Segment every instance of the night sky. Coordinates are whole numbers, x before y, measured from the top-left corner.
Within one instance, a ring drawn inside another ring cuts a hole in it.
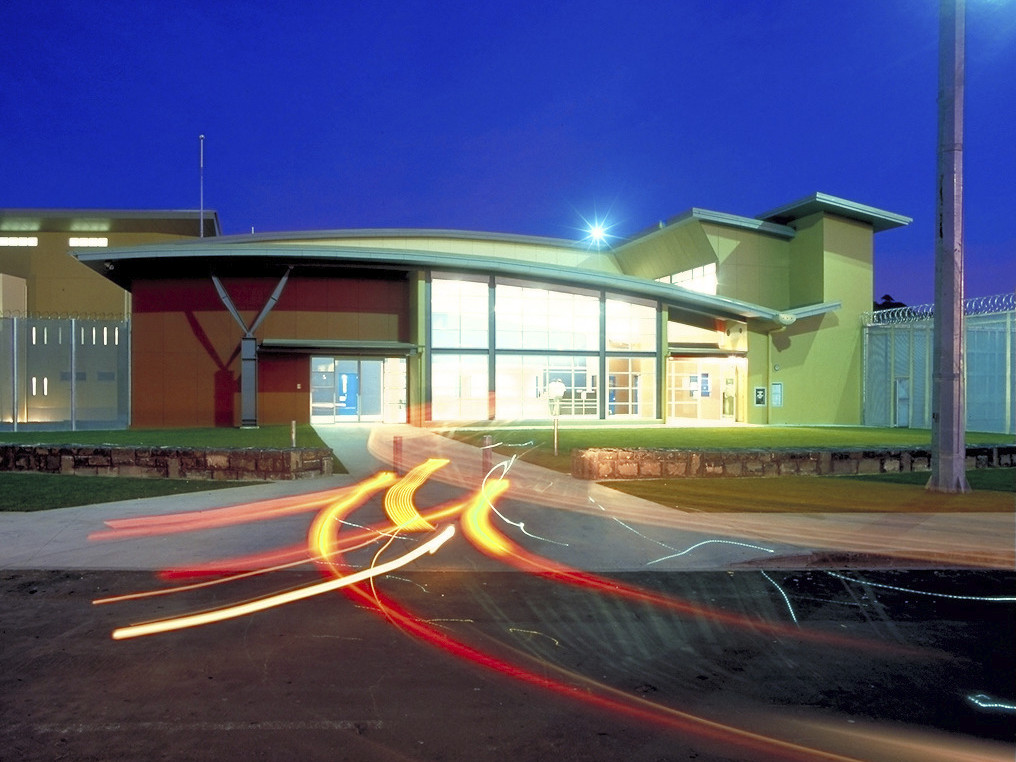
[[[4,0],[0,5],[0,207],[195,208],[199,206],[198,135],[205,137],[204,206],[218,211],[225,232],[374,227],[442,227],[582,239],[585,220],[606,217],[613,234],[624,237],[692,207],[752,216],[820,191],[915,218],[910,227],[877,234],[875,298],[887,293],[911,305],[933,301],[937,120],[938,3],[934,0],[581,2],[371,2],[289,2]],[[967,297],[1012,292],[1016,283],[1016,0],[968,0],[965,168]]]

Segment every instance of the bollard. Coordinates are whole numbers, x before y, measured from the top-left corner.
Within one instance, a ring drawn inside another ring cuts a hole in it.
[[[492,468],[492,448],[493,444],[491,435],[484,435],[482,439],[481,462],[481,482],[490,472]]]
[[[294,448],[296,447],[296,424],[295,420],[291,420],[291,428],[290,432],[291,436],[291,447]]]
[[[403,442],[403,437],[400,435],[394,435],[392,441],[392,448],[393,469],[396,475],[402,475]]]

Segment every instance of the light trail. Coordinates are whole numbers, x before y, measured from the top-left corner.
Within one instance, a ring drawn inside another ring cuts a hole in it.
[[[681,551],[647,562],[647,566],[677,557],[685,555],[703,546],[710,544],[727,544],[762,551],[769,553],[775,553],[773,549],[768,548],[738,541],[715,539],[701,541]]]
[[[449,463],[448,459],[431,458],[411,469],[396,485],[386,492],[384,500],[384,511],[395,526],[404,531],[413,532],[434,531],[434,526],[421,517],[413,502],[413,497],[421,485],[436,471]]]
[[[529,552],[498,531],[490,519],[489,501],[481,493],[464,512],[460,521],[464,536],[480,550],[521,570],[571,585],[647,603],[682,614],[701,617],[713,621],[777,635],[851,648],[866,647],[875,650],[914,655],[927,653],[919,649],[901,645],[861,640],[854,636],[847,636],[772,622],[719,610],[576,569]],[[487,490],[499,487],[506,489],[506,479],[487,484]]]
[[[586,704],[612,715],[622,714],[640,721],[678,731],[687,732],[721,743],[729,743],[770,754],[779,753],[783,758],[811,762],[822,760],[829,762],[863,762],[855,757],[838,754],[753,732],[652,702],[568,671],[552,663],[540,661],[540,671],[556,673],[565,678],[578,681],[575,686],[525,668],[473,647],[436,629],[391,599],[352,584],[343,591],[365,602],[403,631],[451,654],[501,674]]]
[[[966,596],[917,590],[863,580],[853,578],[833,571],[825,570],[827,574],[854,584],[867,585],[899,592],[956,600],[984,602],[1016,602],[1016,596]]]
[[[1004,703],[995,700],[986,694],[982,693],[967,696],[967,700],[981,708],[990,709],[996,709],[1007,712],[1016,712],[1016,704]]]
[[[779,584],[777,584],[767,572],[763,571],[761,572],[763,577],[769,581],[779,592],[783,598],[786,604],[790,614],[795,624],[799,624],[797,617],[790,600],[786,593]]]
[[[505,516],[488,500],[489,508],[503,521],[508,524],[515,526],[525,535],[534,539],[541,541],[559,545],[565,547],[569,547],[568,543],[553,540],[536,535],[528,531],[523,521],[513,522]],[[488,480],[495,470],[501,469],[503,474],[497,479],[501,480],[505,478],[508,472],[517,460],[517,456],[513,455],[508,461],[503,461],[493,466],[484,477],[481,486],[481,491],[486,490]]]
[[[358,484],[346,487],[304,495],[290,496],[218,508],[159,515],[108,520],[103,523],[110,529],[95,532],[88,535],[88,540],[102,540],[161,535],[175,533],[197,531],[254,522],[318,510],[336,499],[342,499],[348,492],[359,488]],[[371,479],[394,479],[395,475],[389,472],[380,472]]]
[[[112,639],[120,640],[172,631],[214,623],[255,613],[343,588],[398,569],[426,554],[432,554],[455,534],[454,525],[449,525],[436,536],[400,557],[393,560],[355,573],[258,600],[201,613],[130,626],[113,630]]]

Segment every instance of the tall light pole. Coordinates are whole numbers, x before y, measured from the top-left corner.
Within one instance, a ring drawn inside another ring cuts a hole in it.
[[[204,238],[204,144],[205,137],[202,133],[199,137],[199,194],[200,198],[199,225],[199,237]]]
[[[935,265],[934,354],[932,398],[932,472],[927,489],[944,492],[967,492],[970,488],[965,475],[965,412],[963,284],[963,181],[962,168],[963,134],[965,0],[940,0],[940,17],[938,108],[938,184]]]

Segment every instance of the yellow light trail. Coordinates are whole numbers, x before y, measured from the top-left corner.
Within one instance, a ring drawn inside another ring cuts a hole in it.
[[[437,535],[404,555],[385,563],[348,575],[258,600],[201,613],[119,628],[112,633],[113,639],[120,640],[194,627],[248,615],[338,589],[396,570],[424,555],[433,553],[456,533],[453,525],[449,525]]]
[[[405,531],[414,532],[433,531],[434,527],[429,522],[422,518],[413,503],[413,498],[418,488],[436,471],[451,462],[445,458],[430,458],[412,469],[394,486],[387,491],[384,498],[384,511],[394,525]]]

